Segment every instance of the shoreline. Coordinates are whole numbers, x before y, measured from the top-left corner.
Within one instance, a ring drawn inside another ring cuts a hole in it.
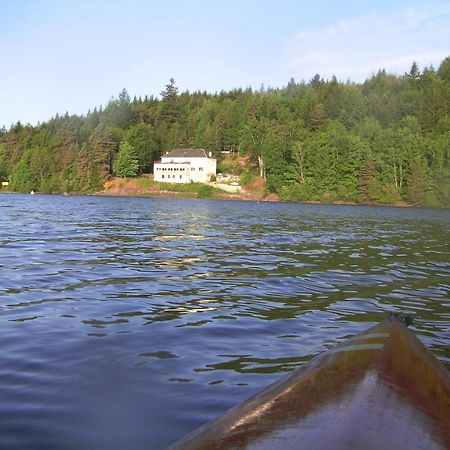
[[[170,199],[212,200],[233,201],[240,201],[262,203],[277,203],[315,205],[350,206],[377,207],[405,208],[418,209],[433,209],[444,210],[450,208],[440,207],[433,207],[417,206],[403,203],[395,204],[369,203],[361,203],[340,201],[332,202],[324,202],[313,200],[307,200],[291,201],[287,200],[263,197],[259,198],[254,198],[224,193],[225,195],[219,194],[201,198],[191,193],[186,193],[166,191],[162,191],[155,193],[109,193],[104,191],[100,191],[92,194],[69,194],[72,195],[86,195],[102,197],[124,197]]]
[[[194,192],[182,192],[162,190],[153,190],[149,191],[143,190],[129,191],[109,189],[90,193],[83,193],[69,192],[66,197],[75,196],[115,197],[119,197],[167,199],[213,200],[232,201],[241,201],[261,203],[313,204],[320,205],[347,206],[358,206],[404,208],[419,209],[427,209],[448,210],[449,208],[437,206],[431,207],[408,204],[404,202],[395,204],[371,203],[364,203],[348,202],[340,200],[332,202],[330,201],[326,202],[315,200],[306,200],[292,201],[280,199],[276,194],[263,195],[251,194],[233,194],[225,192],[221,193],[214,193],[209,196],[200,197]],[[27,193],[0,190],[0,194],[13,195],[27,195]],[[36,192],[36,195],[48,195],[63,196],[63,193],[42,193]]]
[[[144,191],[126,192],[117,192],[99,191],[89,195],[109,197],[132,197],[155,198],[182,198],[191,199],[233,200],[251,201],[262,202],[260,201],[269,202],[282,202],[289,203],[289,202],[282,200],[277,196],[269,195],[265,196],[232,194],[224,192],[225,193],[214,193],[208,196],[200,197],[194,192],[180,192],[163,190],[161,191],[154,191],[148,192]]]
[[[340,201],[332,202],[325,202],[310,200],[291,201],[287,200],[268,198],[251,198],[240,196],[224,195],[212,195],[208,197],[198,197],[189,193],[172,192],[168,191],[157,193],[135,193],[131,194],[121,193],[109,193],[102,191],[91,194],[69,194],[72,195],[86,195],[102,197],[128,197],[135,198],[180,199],[203,200],[241,201],[260,203],[275,203],[315,205],[342,206],[382,207],[399,208],[424,209],[450,209],[443,207],[432,207],[418,206],[407,204],[361,203]]]
[[[281,199],[278,195],[273,193],[265,194],[263,186],[260,182],[252,186],[250,191],[243,187],[239,193],[232,193],[224,191],[213,191],[209,196],[199,196],[196,191],[173,191],[162,188],[159,184],[151,184],[147,186],[139,186],[139,182],[135,179],[128,180],[116,177],[105,184],[105,189],[91,194],[98,196],[123,197],[163,198],[198,199],[224,200],[239,201],[268,202],[274,203],[277,202],[281,203],[331,205],[394,207],[409,208],[421,208],[421,206],[410,205],[405,202],[400,202],[396,204],[368,203],[360,203],[342,200],[330,201],[308,200],[291,201]]]

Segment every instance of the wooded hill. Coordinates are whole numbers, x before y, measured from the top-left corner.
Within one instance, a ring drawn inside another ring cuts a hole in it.
[[[213,94],[202,92],[179,92],[172,78],[161,94],[161,98],[149,97],[131,99],[125,89],[104,108],[95,109],[82,116],[65,114],[33,127],[19,122],[7,130],[0,130],[0,180],[10,180],[11,191],[68,192],[87,193],[99,190],[107,179],[113,175],[132,176],[151,171],[153,162],[164,152],[179,147],[200,147],[212,152],[220,159],[222,150],[249,157],[249,166],[233,165],[233,158],[218,165],[219,169],[239,171],[244,182],[256,176],[264,176],[267,191],[276,193],[284,200],[308,200],[395,204],[406,202],[413,205],[450,207],[450,57],[444,60],[438,69],[427,67],[421,71],[414,62],[410,71],[401,77],[381,71],[363,83],[341,82],[334,78],[325,81],[318,74],[308,82],[297,82],[292,78],[284,88],[237,89]]]

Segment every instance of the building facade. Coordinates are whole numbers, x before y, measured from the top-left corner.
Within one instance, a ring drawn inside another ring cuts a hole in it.
[[[194,182],[207,183],[211,181],[211,177],[216,175],[217,161],[212,156],[210,151],[208,155],[204,149],[177,149],[163,155],[160,161],[154,163],[154,180],[159,182],[178,183],[187,183]]]

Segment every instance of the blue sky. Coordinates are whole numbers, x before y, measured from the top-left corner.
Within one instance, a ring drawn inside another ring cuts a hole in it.
[[[83,114],[96,106],[105,105],[125,87],[131,95],[158,95],[170,78],[174,78],[180,90],[205,90],[212,92],[238,87],[283,86],[292,78],[308,80],[317,72],[327,79],[334,74],[341,80],[362,81],[382,67],[393,73],[402,74],[409,69],[414,59],[422,67],[432,64],[437,68],[442,60],[450,54],[450,1],[388,1],[234,0],[174,0],[170,1],[154,0],[0,0],[0,126],[8,127],[18,121],[34,124],[45,121],[57,113]]]

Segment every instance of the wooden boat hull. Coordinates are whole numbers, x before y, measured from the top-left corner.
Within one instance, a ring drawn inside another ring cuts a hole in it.
[[[363,333],[352,338],[314,359],[244,403],[232,409],[219,419],[202,427],[187,437],[172,445],[170,449],[253,449],[257,450],[296,449],[383,449],[450,449],[450,377],[448,371],[426,348],[404,324],[396,319],[387,319]]]

